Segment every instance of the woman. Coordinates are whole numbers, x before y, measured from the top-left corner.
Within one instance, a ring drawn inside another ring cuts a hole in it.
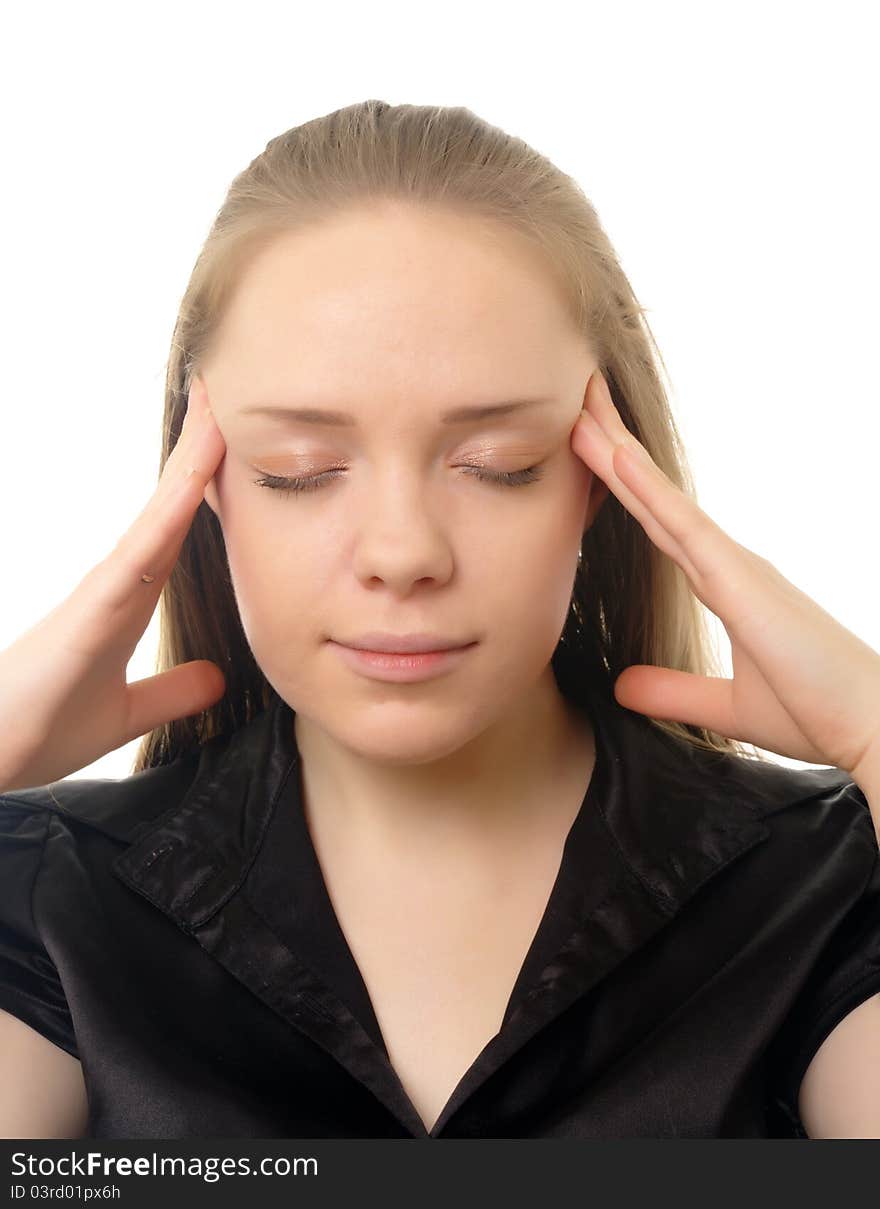
[[[865,1045],[880,1046],[880,874],[877,867],[880,657],[700,512],[654,359],[649,327],[594,212],[578,186],[539,154],[467,111],[364,102],[284,133],[236,178],[201,252],[180,309],[169,360],[161,478],[155,495],[116,547],[57,609],[2,654],[2,979],[5,1136],[803,1136],[876,1127],[878,1095],[863,1079]],[[127,686],[126,664],[161,599],[160,674]],[[141,734],[133,775],[119,782],[63,778]],[[698,600],[719,614],[732,640],[735,679],[720,678]],[[760,758],[747,744],[830,768],[792,771]]]

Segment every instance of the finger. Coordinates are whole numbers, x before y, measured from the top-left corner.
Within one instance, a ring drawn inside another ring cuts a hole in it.
[[[134,584],[146,594],[158,595],[176,560],[208,484],[226,451],[226,444],[202,393],[203,389],[196,377],[190,390],[190,402],[179,439],[163,467],[160,485],[146,506],[117,544],[110,561],[114,570],[111,583],[125,601]],[[155,581],[145,587],[140,581],[140,574],[150,573]]]
[[[697,573],[681,544],[657,518],[652,510],[620,476],[615,463],[615,446],[593,415],[586,411],[581,414],[572,439],[572,446],[590,468],[596,471],[623,505],[641,525],[652,542],[678,564],[693,583]]]
[[[189,390],[188,401],[179,436],[167,459],[155,493],[157,499],[174,496],[178,481],[183,481],[193,461],[192,454],[198,451],[207,436],[220,437],[209,403],[206,388],[199,376],[194,376]]]
[[[145,606],[152,612],[162,587],[178,558],[183,541],[192,524],[195,513],[204,496],[204,491],[225,453],[225,443],[210,411],[199,380],[194,379],[190,392],[190,404],[179,439],[166,461],[158,487],[146,506],[119,540],[111,553],[92,573],[93,586],[97,585],[102,604],[111,611],[128,608],[133,600],[137,602],[138,612]],[[154,580],[146,585],[140,579],[144,573],[152,575]]]
[[[693,499],[671,482],[651,458],[647,450],[625,426],[614,404],[603,376],[597,371],[588,383],[586,416],[588,426],[592,419],[611,446],[604,455],[615,480],[608,484],[641,524],[653,541],[682,567],[702,602],[714,609],[719,602],[709,599],[723,586],[730,588],[735,582],[737,591],[760,587],[755,578],[756,571],[745,550],[706,514]]]

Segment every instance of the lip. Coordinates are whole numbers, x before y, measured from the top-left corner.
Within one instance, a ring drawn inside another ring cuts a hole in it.
[[[419,652],[393,653],[380,650],[364,650],[344,645],[328,639],[329,644],[349,667],[372,679],[403,683],[429,680],[447,673],[463,660],[467,653],[478,644],[474,642],[461,647]]]
[[[459,649],[472,644],[470,641],[464,642],[437,634],[421,633],[409,633],[397,635],[389,632],[367,632],[354,637],[350,641],[334,640],[351,649],[356,649],[394,654],[434,652],[452,649]]]

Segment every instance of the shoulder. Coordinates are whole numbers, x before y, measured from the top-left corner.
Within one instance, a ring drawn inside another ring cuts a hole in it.
[[[804,896],[811,886],[824,902],[833,887],[837,891],[837,902],[843,909],[860,896],[877,867],[878,845],[870,808],[863,792],[846,771],[833,767],[787,767],[774,761],[731,757],[717,774],[720,793],[744,807],[757,826],[764,830],[765,840],[757,845],[753,867],[777,878],[779,888],[786,886]]]
[[[189,794],[200,794],[218,802],[243,794],[253,780],[259,782],[262,771],[290,762],[282,758],[296,752],[290,717],[292,712],[279,697],[274,706],[234,729],[217,734],[170,762],[119,779],[72,776],[46,785],[0,794],[0,823],[39,817],[73,831],[86,827],[131,845],[185,807]]]
[[[734,785],[740,788],[748,807],[755,817],[765,824],[777,845],[783,844],[793,863],[814,853],[829,855],[835,852],[845,853],[849,859],[867,871],[875,865],[878,854],[878,844],[870,808],[866,796],[847,772],[834,767],[806,768],[791,768],[771,762],[738,758]]]
[[[652,726],[643,717],[612,707],[601,715],[603,811],[615,838],[633,870],[665,908],[682,905],[705,884],[725,872],[724,880],[758,892],[799,893],[801,902],[808,903],[810,886],[823,884],[840,905],[859,897],[877,862],[878,846],[867,799],[848,773],[835,767],[790,767],[772,759],[704,748]]]
[[[709,818],[726,829],[757,823],[774,832],[795,827],[795,816],[852,823],[862,834],[877,843],[866,798],[847,772],[835,767],[788,766],[769,755],[758,758],[728,750],[711,750],[657,727],[646,717],[628,710],[612,699],[602,699],[594,716],[604,757],[616,781],[622,779],[635,824],[649,826],[659,815],[673,827]]]
[[[135,841],[143,831],[156,823],[165,812],[176,808],[193,783],[200,765],[203,749],[196,749],[170,764],[156,767],[119,779],[106,778],[70,777],[47,785],[16,790],[0,795],[0,838],[15,834],[45,834],[51,819],[65,828],[87,827],[125,843]]]
[[[787,766],[770,757],[756,758],[730,752],[709,751],[675,738],[653,732],[643,772],[675,810],[689,817],[706,816],[734,828],[741,820],[750,829],[753,823],[778,842],[800,846],[804,853],[813,845],[826,846],[840,841],[860,850],[870,864],[879,849],[871,812],[865,795],[847,772],[836,767]]]

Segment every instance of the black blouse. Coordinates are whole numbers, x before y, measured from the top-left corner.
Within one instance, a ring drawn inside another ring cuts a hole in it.
[[[592,780],[565,843],[558,875],[499,1028],[463,1075],[428,1133],[390,1063],[366,986],[335,915],[303,815],[301,770],[291,708],[279,698],[249,725],[169,764],[118,781],[76,778],[0,796],[0,1005],[81,1060],[89,1104],[88,1138],[806,1137],[796,1109],[799,1082],[814,1053],[839,1020],[880,988],[880,864],[868,803],[848,775],[836,769],[796,769],[700,750],[664,734],[601,691],[589,697],[597,757]]]

